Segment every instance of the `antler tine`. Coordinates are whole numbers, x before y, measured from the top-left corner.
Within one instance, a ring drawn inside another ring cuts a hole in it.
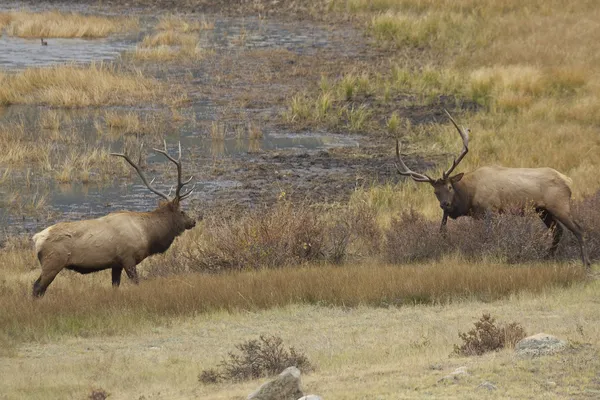
[[[397,171],[400,175],[406,176],[410,176],[414,180],[418,182],[433,182],[434,180],[428,176],[424,174],[417,173],[409,169],[403,161],[400,155],[400,150],[399,141],[400,140],[396,139],[396,156],[398,163],[395,164]],[[399,163],[402,168],[401,170],[398,165]]]
[[[194,184],[191,189],[182,195],[180,197],[181,201],[182,200],[186,198],[190,195],[192,194],[195,189],[195,184]]]
[[[443,109],[459,133],[463,142],[463,148],[461,152],[458,157],[453,160],[453,164],[447,171],[443,173],[443,178],[446,179],[452,172],[461,161],[468,152],[469,134],[469,128],[463,128],[459,127],[457,123],[446,109]]]
[[[153,180],[149,183],[147,179],[142,171],[139,166],[132,161],[127,153],[110,153],[110,155],[120,157],[125,159],[137,172],[143,182],[148,189],[157,195],[163,198],[168,201],[169,200],[169,196],[162,192],[156,189],[152,185]]]
[[[153,150],[163,155],[177,166],[177,187],[175,193],[175,198],[180,200],[183,198],[180,194],[182,188],[192,180],[193,176],[186,181],[182,183],[182,173],[181,158],[182,154],[181,147],[181,142],[179,142],[178,147],[178,158],[176,159],[169,155],[167,147],[166,140],[164,140],[164,150],[154,148]]]

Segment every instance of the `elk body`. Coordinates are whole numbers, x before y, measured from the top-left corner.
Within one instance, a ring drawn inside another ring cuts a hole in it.
[[[180,202],[190,195],[192,189],[181,195],[181,189],[192,180],[181,181],[181,145],[179,145],[179,159],[174,159],[168,154],[166,144],[164,150],[153,149],[165,156],[177,166],[178,182],[174,198],[170,199],[168,195],[161,192],[152,187],[139,167],[125,154],[111,154],[123,158],[137,171],[147,188],[164,199],[156,210],[148,212],[129,212],[125,211],[112,213],[100,218],[73,222],[62,222],[49,227],[33,236],[37,256],[41,266],[41,275],[33,285],[33,296],[38,297],[43,296],[47,288],[61,270],[67,269],[86,274],[112,268],[112,285],[119,286],[123,269],[131,280],[138,284],[137,265],[148,256],[166,251],[178,235],[195,226],[195,221],[180,209]]]
[[[563,232],[562,225],[570,230],[579,242],[583,264],[589,271],[590,265],[584,231],[573,218],[571,211],[571,199],[570,178],[551,168],[510,168],[495,166],[481,167],[471,172],[449,176],[468,152],[469,130],[459,127],[447,111],[446,113],[458,131],[463,141],[463,149],[450,168],[444,172],[441,179],[433,179],[424,174],[417,173],[409,169],[401,159],[398,140],[396,142],[397,169],[399,174],[410,177],[417,182],[426,182],[432,185],[443,213],[440,231],[444,232],[448,217],[455,219],[462,216],[469,216],[480,219],[490,212],[506,212],[523,211],[527,208],[533,207],[547,227],[553,234],[553,241],[548,253],[553,256],[559,244]]]

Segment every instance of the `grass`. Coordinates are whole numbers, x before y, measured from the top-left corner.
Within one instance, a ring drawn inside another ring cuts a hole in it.
[[[0,167],[6,168],[3,180],[9,180],[15,182],[23,179],[23,170],[33,171],[33,180],[37,182],[42,179],[51,178],[61,183],[80,182],[84,183],[97,182],[103,182],[116,176],[129,173],[126,168],[114,168],[114,159],[108,155],[109,150],[101,145],[87,147],[83,145],[84,140],[71,124],[65,123],[67,118],[52,109],[41,114],[39,123],[45,129],[37,130],[35,125],[27,124],[23,121],[8,123],[0,123],[0,144],[4,150],[0,158]],[[31,176],[26,175],[28,183]]]
[[[63,336],[100,335],[127,332],[141,325],[178,316],[215,312],[219,310],[244,310],[255,312],[259,310],[295,304],[314,304],[351,307],[446,303],[463,299],[495,300],[522,291],[541,293],[553,286],[568,286],[583,279],[584,274],[581,268],[564,265],[535,264],[517,267],[495,264],[467,264],[459,260],[448,259],[443,266],[437,263],[401,267],[385,265],[367,264],[340,267],[328,266],[263,270],[213,275],[188,274],[145,281],[138,287],[129,287],[115,292],[110,286],[110,272],[81,276],[66,272],[61,273],[53,284],[42,302],[32,302],[30,298],[31,283],[37,275],[36,260],[32,250],[4,250],[1,264],[3,313],[0,317],[3,341],[8,343],[47,340]]]
[[[16,73],[0,75],[0,105],[25,104],[43,104],[58,107],[78,107],[125,104],[133,104],[154,98],[161,90],[160,84],[155,80],[145,76],[139,71],[125,71],[111,64],[99,63],[94,63],[84,66],[69,64],[44,68],[32,67]]]
[[[138,18],[124,18],[106,17],[54,11],[48,11],[39,13],[21,12],[0,13],[0,30],[4,25],[6,35],[27,38],[102,38],[114,33],[138,30]]]
[[[459,150],[460,142],[453,127],[438,112],[448,107],[461,123],[472,129],[470,151],[457,172],[468,171],[483,165],[496,164],[514,167],[552,167],[573,178],[574,197],[580,199],[595,192],[600,186],[600,180],[594,170],[600,166],[598,135],[595,128],[599,121],[600,100],[597,89],[600,85],[597,56],[583,56],[596,53],[600,37],[597,30],[591,28],[600,16],[600,11],[584,0],[572,2],[557,0],[550,3],[536,0],[523,3],[511,0],[481,3],[469,0],[445,2],[406,0],[383,0],[371,2],[355,0],[330,3],[330,10],[351,13],[367,23],[367,32],[384,47],[392,47],[397,55],[391,62],[364,68],[359,75],[353,66],[332,77],[326,77],[291,97],[285,119],[299,129],[322,127],[338,132],[351,131],[383,136],[390,135],[390,128],[383,124],[395,111],[413,124],[394,128],[393,136],[403,136],[404,150],[410,154],[418,153],[439,163],[435,171],[424,171],[436,176]],[[431,217],[438,215],[435,197],[425,188],[417,188],[411,183],[404,183],[393,190],[403,192],[392,196],[388,187],[374,187],[372,196],[386,198],[374,202],[387,203],[393,197]],[[430,124],[410,112],[422,106],[431,110]],[[390,137],[390,150],[394,140]]]
[[[481,398],[481,392],[474,388],[485,379],[491,381],[500,389],[488,397],[537,398],[541,395],[551,398],[583,397],[598,389],[595,377],[598,373],[596,348],[600,336],[597,309],[597,282],[565,288],[546,289],[537,293],[521,293],[493,303],[485,303],[467,299],[449,303],[377,308],[361,306],[355,308],[299,305],[272,308],[264,311],[199,313],[189,318],[176,317],[147,329],[131,328],[131,333],[123,336],[99,337],[102,332],[115,333],[111,326],[136,323],[141,313],[129,313],[122,318],[122,293],[136,288],[123,287],[118,293],[106,287],[105,300],[98,308],[105,314],[113,313],[107,324],[78,338],[67,337],[49,342],[25,344],[12,356],[3,356],[0,370],[5,378],[0,384],[6,398],[86,397],[93,387],[101,387],[117,398],[137,398],[159,392],[168,397],[200,397],[214,399],[244,398],[264,381],[199,385],[196,377],[202,370],[217,365],[236,344],[263,335],[277,334],[286,344],[302,350],[315,366],[315,371],[302,377],[303,389],[330,398],[357,399],[375,395],[383,399],[396,399],[400,397]],[[483,313],[490,313],[501,321],[519,321],[529,333],[548,332],[575,343],[590,343],[592,347],[583,346],[559,355],[535,360],[517,360],[509,349],[479,357],[449,357],[454,345],[459,343],[458,332],[469,330]],[[438,380],[460,366],[467,367],[469,377],[450,385],[437,384]],[[82,306],[69,302],[60,304],[63,310],[85,308],[88,298],[81,297]],[[81,326],[77,319],[64,316],[64,328]],[[168,285],[152,293],[163,293],[177,282],[159,281]],[[137,369],[125,381],[122,376],[133,367]],[[29,302],[39,308],[37,315],[48,308]],[[27,376],[40,376],[32,382]],[[180,280],[178,284],[185,288],[185,280]],[[320,334],[314,335],[315,328],[319,328]],[[66,367],[57,369],[57,362]],[[94,289],[92,299],[98,296]]]
[[[145,61],[172,61],[176,60],[197,61],[203,59],[206,55],[211,54],[211,50],[203,49],[199,44],[199,38],[197,35],[170,30],[159,32],[153,35],[145,37],[141,44],[136,47],[132,54],[134,59]]]

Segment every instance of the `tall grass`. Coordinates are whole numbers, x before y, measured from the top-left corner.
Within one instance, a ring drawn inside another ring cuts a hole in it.
[[[77,107],[122,104],[132,104],[154,98],[160,90],[160,84],[155,80],[145,76],[140,71],[128,71],[122,70],[113,65],[102,63],[93,63],[87,66],[73,65],[61,65],[43,68],[34,67],[12,74],[0,75],[0,105],[21,104],[45,104],[60,107]]]
[[[0,315],[0,336],[5,343],[47,339],[64,335],[103,335],[131,331],[143,324],[156,323],[165,318],[222,310],[256,310],[299,303],[344,306],[349,307],[363,305],[383,306],[422,303],[436,303],[467,298],[491,300],[523,290],[538,292],[555,285],[565,286],[582,279],[584,274],[580,268],[547,264],[515,267],[493,264],[468,264],[460,260],[449,259],[442,265],[438,263],[401,267],[385,265],[369,264],[340,267],[324,266],[251,271],[212,275],[182,275],[145,281],[138,287],[126,286],[117,291],[109,287],[109,275],[103,274],[104,285],[88,276],[81,277],[65,272],[60,274],[42,301],[33,301],[30,297],[30,282],[23,280],[14,281],[1,280],[0,289],[3,311]],[[2,275],[15,274],[7,269],[29,270],[36,263],[31,251],[3,250],[0,270]]]
[[[0,13],[0,30],[4,24],[7,35],[28,38],[94,38],[105,37],[113,33],[135,30],[139,27],[137,18],[125,17],[113,18],[72,13],[66,13],[55,11],[49,11],[40,13],[20,12]]]

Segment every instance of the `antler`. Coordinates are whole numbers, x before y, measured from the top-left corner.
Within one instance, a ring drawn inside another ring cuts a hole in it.
[[[182,200],[189,196],[193,192],[194,188],[191,189],[183,194],[180,194],[182,188],[186,185],[190,183],[194,176],[190,176],[190,178],[184,182],[182,182],[181,151],[181,144],[179,141],[178,150],[178,157],[179,158],[175,159],[169,155],[167,149],[166,140],[164,140],[164,150],[154,148],[153,150],[163,155],[176,165],[177,169],[177,186],[174,199]]]
[[[443,179],[447,179],[452,172],[461,161],[468,152],[469,132],[470,132],[468,128],[460,128],[455,121],[448,111],[444,109],[445,112],[458,131],[462,139],[463,143],[463,149],[457,158],[454,159],[451,167],[447,171],[443,173]]]
[[[414,180],[418,182],[434,182],[434,180],[427,175],[418,173],[413,171],[409,169],[403,161],[400,156],[400,152],[399,148],[400,148],[398,139],[396,139],[396,155],[398,163],[395,164],[397,170],[400,175],[406,176],[410,176]],[[401,170],[398,164],[399,164],[402,168]]]
[[[155,151],[165,156],[177,166],[177,177],[178,181],[177,186],[173,200],[181,201],[190,195],[193,192],[194,188],[182,194],[180,193],[182,188],[193,180],[193,175],[183,183],[181,179],[182,175],[181,158],[181,143],[179,143],[179,154],[177,159],[175,159],[168,154],[167,149],[166,141],[164,141],[164,150],[158,149],[152,149]],[[168,201],[171,201],[170,196],[170,190],[168,195],[158,190],[152,186],[154,179],[149,183],[147,179],[139,166],[131,160],[126,151],[123,153],[110,153],[110,155],[121,157],[125,159],[137,172],[143,182],[149,190]],[[142,152],[143,142],[140,147],[140,155]]]
[[[168,201],[170,200],[168,195],[154,188],[151,184],[153,181],[149,183],[147,179],[139,166],[130,159],[126,151],[123,153],[110,153],[110,155],[121,157],[125,159],[137,172],[143,182],[149,190]],[[140,155],[143,147],[143,142],[140,146]]]

